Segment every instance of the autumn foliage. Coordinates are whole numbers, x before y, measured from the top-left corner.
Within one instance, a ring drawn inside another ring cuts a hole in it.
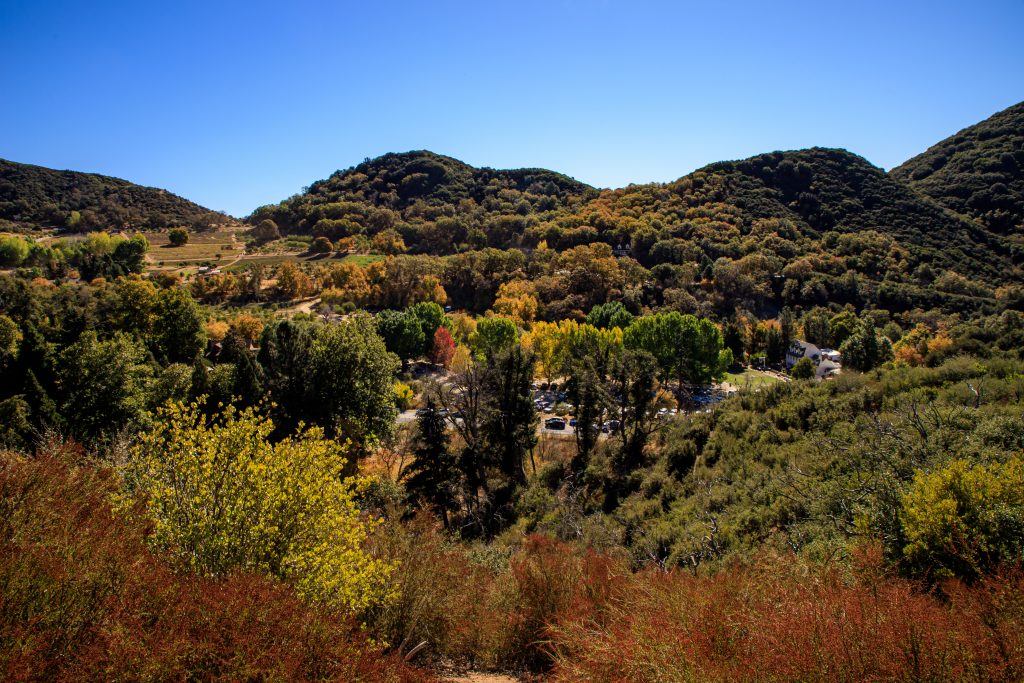
[[[47,680],[84,681],[107,680],[311,680],[413,682],[427,679],[395,658],[379,651],[339,612],[302,601],[291,590],[274,581],[241,572],[217,580],[186,572],[178,573],[146,547],[147,526],[115,516],[107,500],[116,487],[111,470],[88,462],[73,448],[51,445],[32,457],[0,452],[0,680]]]
[[[455,343],[447,328],[439,326],[434,333],[431,351],[431,359],[435,364],[448,367],[455,353]]]

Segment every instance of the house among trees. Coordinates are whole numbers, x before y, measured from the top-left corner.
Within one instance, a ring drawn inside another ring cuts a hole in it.
[[[808,342],[793,339],[787,352],[785,360],[787,370],[791,370],[796,363],[803,358],[808,358],[817,366],[821,360],[821,350],[815,345]]]
[[[792,370],[796,363],[805,358],[809,359],[816,367],[815,378],[820,380],[830,378],[841,372],[841,355],[838,351],[826,348],[822,349],[811,343],[794,339],[787,351],[786,356],[786,370]]]

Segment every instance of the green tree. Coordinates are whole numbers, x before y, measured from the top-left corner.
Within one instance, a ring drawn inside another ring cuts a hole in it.
[[[480,358],[503,352],[515,346],[519,339],[519,330],[512,320],[498,316],[492,316],[480,320],[477,324],[476,331],[470,340],[470,344],[476,354]]]
[[[588,356],[572,360],[569,365],[569,380],[567,384],[568,398],[576,408],[575,415],[576,423],[574,433],[576,445],[576,454],[571,464],[572,470],[577,473],[584,471],[589,463],[590,457],[597,444],[600,432],[599,424],[612,401],[606,388],[607,360],[599,357]]]
[[[22,334],[18,326],[11,318],[4,314],[0,314],[0,367],[2,367],[8,362],[16,357],[22,338]]]
[[[296,416],[323,427],[329,436],[352,439],[352,454],[358,457],[368,448],[393,433],[396,414],[393,390],[393,380],[399,366],[398,360],[388,352],[370,317],[362,314],[338,324],[317,326],[310,350],[308,368],[300,371],[296,381],[308,384],[306,409]]]
[[[802,317],[801,322],[803,330],[803,339],[819,347],[828,347],[832,342],[832,338],[829,313],[827,309],[820,307],[815,307],[809,311]]]
[[[587,317],[587,322],[595,327],[604,329],[607,328],[617,327],[624,329],[632,323],[634,317],[619,300],[614,302],[603,303],[593,307]]]
[[[180,247],[188,243],[189,239],[189,234],[187,230],[179,227],[171,229],[168,234],[168,239],[171,246]]]
[[[612,471],[614,476],[620,479],[643,463],[644,449],[657,424],[658,365],[654,357],[647,352],[630,350],[614,360],[609,375],[610,384],[609,393],[614,397],[612,414],[619,423],[617,433],[620,444],[612,458]]]
[[[449,325],[444,309],[434,301],[425,301],[414,304],[406,309],[407,313],[419,322],[423,333],[424,344],[419,355],[430,355],[433,348],[432,344],[436,332],[440,327]]]
[[[27,450],[31,444],[29,440],[32,428],[31,419],[31,408],[22,396],[13,396],[0,401],[0,447]]]
[[[724,344],[721,331],[709,320],[673,311],[637,319],[623,333],[623,340],[626,348],[645,351],[655,358],[663,376],[676,378],[680,390],[685,382],[706,383],[719,376],[731,361],[731,354],[723,354]]]
[[[307,380],[313,369],[313,345],[316,327],[311,323],[286,319],[273,322],[264,329],[261,339],[258,361],[264,373],[265,387],[275,405],[275,421],[279,429],[286,432],[296,429],[301,420],[310,421],[309,406],[315,402],[314,389]]]
[[[375,318],[377,331],[383,340],[388,350],[398,356],[404,363],[422,353],[425,345],[425,337],[421,321],[414,315],[406,311],[383,310]]]
[[[151,338],[154,355],[166,362],[192,362],[198,353],[206,347],[206,337],[204,316],[200,307],[186,290],[177,287],[158,291],[153,308],[153,332]]]
[[[864,321],[860,325],[858,330],[846,339],[840,348],[844,366],[864,372],[879,366],[893,357],[892,344],[885,338],[880,336],[870,322]]]
[[[114,324],[121,330],[127,332],[133,332],[144,338],[151,334],[155,316],[154,310],[158,299],[158,290],[151,280],[134,277],[124,277],[118,279],[114,286],[116,297],[116,304],[112,314]]]
[[[117,332],[110,340],[100,341],[94,331],[88,331],[61,353],[57,365],[57,383],[62,400],[60,412],[65,419],[72,435],[87,443],[94,443],[129,425],[141,423],[146,411],[147,386],[152,376],[152,369],[146,362],[145,350],[131,337]]]
[[[499,471],[513,487],[526,485],[525,456],[537,442],[537,416],[532,400],[531,384],[534,374],[534,355],[514,344],[511,348],[489,355],[485,379],[487,405],[484,421],[484,433]]]
[[[829,322],[829,332],[830,342],[834,349],[841,347],[844,342],[860,328],[860,321],[853,312],[846,310],[832,317]]]
[[[41,433],[48,428],[59,427],[62,422],[55,402],[37,378],[35,372],[29,368],[26,374],[23,396],[30,410],[32,428]]]
[[[112,274],[117,275],[142,272],[144,264],[144,258],[150,246],[144,235],[138,234],[128,239],[117,241],[113,254],[113,260],[118,269]]]
[[[816,372],[816,367],[814,363],[811,359],[804,357],[795,363],[790,371],[790,374],[792,378],[799,380],[814,379]]]

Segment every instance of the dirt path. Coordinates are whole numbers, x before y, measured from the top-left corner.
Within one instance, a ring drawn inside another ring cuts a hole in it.
[[[476,673],[470,672],[463,676],[443,679],[444,683],[517,683],[516,679],[508,676],[497,674]]]
[[[290,314],[299,313],[311,313],[314,307],[318,305],[321,300],[319,296],[317,296],[301,302],[293,306],[281,310],[282,312]]]

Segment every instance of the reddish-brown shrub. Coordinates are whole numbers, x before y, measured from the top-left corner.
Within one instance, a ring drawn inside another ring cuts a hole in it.
[[[240,574],[221,581],[173,571],[144,545],[145,529],[114,516],[107,501],[115,483],[109,470],[85,463],[73,448],[49,447],[32,459],[0,452],[0,680],[261,680],[424,681],[426,676],[374,648],[344,615],[300,601],[289,588],[260,577]]]
[[[835,569],[800,566],[792,558],[773,558],[748,566],[737,565],[708,578],[686,574],[645,572],[635,575],[613,595],[604,610],[559,615],[551,627],[556,664],[554,680],[603,682],[687,680],[730,681],[780,680],[849,681],[878,680],[1019,680],[1024,672],[1024,635],[1020,628],[1024,615],[1024,576],[1014,571],[972,587],[952,583],[942,587],[942,594],[928,593],[906,580],[888,576],[849,578]]]

